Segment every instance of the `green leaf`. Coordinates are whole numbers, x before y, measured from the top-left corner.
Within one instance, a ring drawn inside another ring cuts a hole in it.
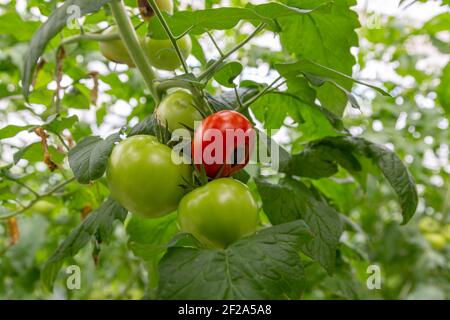
[[[376,86],[353,78],[341,72],[330,67],[325,66],[307,59],[301,59],[297,61],[292,63],[276,64],[276,69],[284,76],[289,76],[293,74],[313,75],[319,79],[323,79],[332,81],[343,87],[345,87],[346,82],[354,82],[366,86],[375,90],[386,97],[391,95],[383,89]]]
[[[85,184],[87,184],[102,177],[106,170],[108,159],[116,142],[120,141],[120,132],[111,135],[105,139],[95,136],[87,137],[77,144],[74,148],[69,151],[69,164],[78,182]]]
[[[134,216],[128,222],[126,230],[129,237],[129,246],[135,255],[146,261],[159,260],[164,252],[166,251],[168,242],[173,238],[178,231],[177,223],[177,214],[174,213],[157,219],[145,219]]]
[[[212,108],[217,112],[223,110],[233,110],[239,108],[239,102],[235,91],[229,91],[217,96],[213,96],[207,93],[206,97]],[[237,88],[237,94],[241,103],[245,103],[259,92],[254,88]]]
[[[41,142],[37,142],[23,148],[16,152],[13,156],[14,163],[17,164],[21,159],[26,160],[33,163],[36,162],[44,161],[44,154],[42,148]],[[61,163],[64,159],[65,155],[61,153],[55,148],[53,146],[49,146],[48,149],[52,159],[56,163]]]
[[[242,20],[248,21],[256,24],[261,23],[265,23],[274,30],[280,30],[276,21],[279,17],[302,15],[307,14],[321,7],[316,5],[314,8],[305,10],[293,7],[290,7],[280,3],[271,2],[258,5],[249,5],[245,8],[227,7],[223,7],[203,10],[187,11],[179,11],[171,15],[163,13],[164,17],[172,31],[176,36],[184,33],[188,31],[192,34],[202,34],[209,30],[225,30],[233,28]],[[149,24],[150,36],[156,39],[164,39],[168,37],[157,19],[152,19]]]
[[[241,73],[243,69],[243,68],[242,64],[236,61],[231,61],[222,66],[220,69],[218,69],[214,75],[214,79],[220,84],[224,86],[229,88],[233,88],[237,86],[234,82],[234,81]]]
[[[447,114],[448,118],[450,118],[450,67],[450,63],[448,63],[444,69],[440,80],[440,84],[437,89],[436,91],[437,91],[438,98],[442,107]]]
[[[51,14],[34,35],[29,45],[28,53],[26,57],[22,78],[23,89],[22,90],[24,96],[27,100],[30,90],[30,86],[33,78],[33,74],[39,58],[43,53],[47,45],[53,37],[55,37],[67,24],[73,13],[67,8],[74,6],[78,8],[81,16],[91,13],[96,12],[111,0],[88,1],[84,0],[67,0]]]
[[[108,198],[99,208],[87,216],[87,217],[62,243],[50,258],[46,262],[41,273],[41,278],[45,286],[50,290],[52,290],[57,274],[66,258],[72,257],[78,253],[93,237],[99,231],[103,239],[106,243],[109,239],[113,229],[113,224],[114,220],[123,221],[126,217],[127,211],[111,198]]]
[[[385,147],[360,138],[346,136],[344,137],[331,137],[320,140],[313,143],[312,148],[316,148],[320,146],[327,146],[332,148],[341,150],[343,154],[351,153],[355,156],[360,156],[371,160],[379,169],[397,194],[402,210],[403,220],[403,224],[407,223],[415,213],[418,202],[418,196],[415,181],[405,166],[395,153]]]
[[[328,204],[321,194],[314,189],[309,189],[301,182],[290,178],[286,178],[275,184],[273,184],[260,179],[256,181],[261,198],[263,202],[263,208],[271,223],[276,225],[296,220],[303,219],[310,229],[314,236],[314,241],[302,246],[303,252],[317,261],[325,268],[329,274],[333,273],[335,267],[336,251],[342,231],[342,225],[337,211]]]
[[[29,129],[35,126],[31,125],[20,126],[16,125],[9,125],[0,129],[0,140],[13,137],[18,134],[18,133]]]
[[[300,246],[311,239],[311,235],[305,224],[301,221],[294,222],[265,229],[254,235],[240,240],[224,250],[210,249],[202,249],[198,247],[196,242],[185,237],[169,248],[160,265],[160,282],[158,296],[163,299],[295,299],[299,299],[305,283],[303,269],[298,252]]]
[[[158,123],[156,118],[153,114],[149,116],[132,128],[128,134],[128,136],[141,135],[152,135],[156,136]]]
[[[293,155],[290,160],[284,168],[282,168],[281,172],[294,176],[305,177],[316,179],[332,176],[338,172],[338,164],[345,168],[350,172],[354,172],[361,171],[361,166],[357,158],[352,153],[345,150],[337,149],[324,145],[315,145],[311,146],[307,146],[301,153]]]
[[[70,117],[62,118],[55,115],[56,116],[51,116],[42,127],[46,130],[47,130],[56,134],[58,134],[64,130],[64,129],[68,129],[72,127],[77,121],[78,123],[78,117],[75,115]]]
[[[294,54],[299,58],[311,60],[324,66],[333,68],[347,75],[352,75],[352,68],[355,63],[355,59],[350,52],[350,48],[358,45],[358,36],[354,30],[360,26],[357,14],[351,10],[352,6],[356,5],[356,0],[342,0],[335,1],[329,6],[330,10],[318,10],[306,15],[301,15],[285,17],[278,19],[282,29],[280,36],[282,45],[289,53]],[[330,85],[318,88],[318,96],[322,102],[322,106],[341,116],[347,103],[347,97],[341,94],[340,90]],[[287,5],[305,8],[314,8],[325,0],[288,0]],[[346,80],[341,84],[346,90],[351,91],[352,81]]]

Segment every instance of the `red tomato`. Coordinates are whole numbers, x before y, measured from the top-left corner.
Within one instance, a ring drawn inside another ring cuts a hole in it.
[[[203,166],[209,178],[229,177],[240,170],[247,165],[253,150],[255,136],[252,124],[247,118],[238,112],[229,110],[224,110],[209,116],[202,123],[195,131],[194,138],[192,145],[194,163],[200,171]]]

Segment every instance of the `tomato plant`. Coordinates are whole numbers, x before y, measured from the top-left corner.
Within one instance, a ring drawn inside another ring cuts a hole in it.
[[[448,52],[448,1],[385,1],[382,11],[370,2],[346,0],[284,1],[209,1],[131,0],[3,1],[1,6],[0,22],[0,298],[51,299],[317,299],[449,299],[450,246],[449,239],[449,106],[450,68]],[[81,268],[80,288],[72,291],[69,271],[74,266]],[[186,128],[183,140],[172,133]],[[179,153],[191,148],[193,155]]]
[[[252,125],[248,119],[243,115],[235,111],[229,110],[224,110],[209,116],[202,123],[195,131],[194,138],[192,145],[194,163],[198,166],[201,171],[203,166],[207,175],[212,178],[219,176],[222,177],[227,177],[232,175],[246,166],[248,162],[253,149],[255,136]]]
[[[238,181],[228,178],[222,178],[210,182],[206,185],[196,189],[183,198],[178,208],[178,218],[181,230],[192,234],[207,246],[213,247],[224,248],[244,236],[249,235],[255,232],[258,221],[258,209],[257,204],[247,186]]]

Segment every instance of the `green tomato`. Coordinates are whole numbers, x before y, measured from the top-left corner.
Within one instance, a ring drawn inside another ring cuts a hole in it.
[[[254,233],[257,227],[258,221],[258,207],[250,191],[247,186],[240,182],[231,178],[223,178],[212,181],[205,185],[194,190],[185,196],[181,201],[178,208],[178,219],[181,230],[190,233],[208,247],[220,248],[224,248],[244,236]]]
[[[153,67],[158,69],[172,71],[176,69],[181,66],[181,62],[170,40],[159,40],[146,37],[143,43],[146,53]],[[187,58],[190,54],[192,50],[192,42],[188,34],[177,41],[177,43],[179,46],[183,57]]]
[[[142,17],[144,21],[148,22],[155,14],[148,1],[149,0],[138,0],[138,6]],[[157,6],[161,11],[166,12],[171,15],[173,14],[174,5],[172,0],[155,0],[155,2]]]
[[[167,122],[168,129],[172,132],[177,129],[184,129],[187,127],[193,129],[196,121],[202,121],[202,116],[194,106],[195,102],[192,94],[185,90],[178,90],[166,96],[160,104],[156,111],[156,115],[161,124],[165,126]]]
[[[420,229],[422,233],[431,233],[439,231],[440,227],[440,223],[431,217],[425,216],[427,217],[423,217],[419,222],[419,229]]]
[[[100,50],[103,56],[109,60],[121,64],[126,64],[130,67],[136,67],[132,59],[129,54],[127,49],[121,39],[116,39],[118,40],[101,41],[99,45],[100,46]],[[108,34],[117,33],[118,31],[117,27],[113,27],[103,33]]]
[[[428,233],[424,235],[425,239],[429,242],[432,247],[437,250],[442,250],[446,245],[446,240],[444,236],[438,233]]]
[[[31,210],[43,214],[48,214],[53,211],[56,207],[56,205],[46,200],[38,200],[31,208]]]
[[[113,148],[107,168],[107,178],[110,191],[113,198],[129,211],[142,217],[149,218],[156,218],[170,213],[176,210],[179,202],[185,193],[181,185],[185,184],[185,179],[191,179],[192,170],[190,165],[182,164],[180,158],[169,147],[158,142],[154,136],[138,135],[126,139]]]

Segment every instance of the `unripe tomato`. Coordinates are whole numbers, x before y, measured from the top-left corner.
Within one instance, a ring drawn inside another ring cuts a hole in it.
[[[172,156],[178,163],[182,163],[179,158],[169,147],[158,142],[154,136],[137,135],[126,139],[115,146],[110,157],[107,169],[107,178],[110,191],[114,199],[130,212],[148,218],[155,218],[173,212],[177,207],[180,200],[185,193],[181,185],[185,184],[185,179],[190,179],[192,172],[190,165],[174,163]]]
[[[195,131],[193,144],[192,146],[194,162],[199,169],[203,166],[208,177],[214,178],[218,176],[223,177],[229,177],[246,166],[249,160],[254,147],[255,132],[251,123],[246,117],[236,111],[224,110],[207,117]]]
[[[31,208],[31,210],[35,211],[42,214],[47,214],[53,211],[56,207],[56,205],[46,200],[38,200]]]
[[[138,0],[138,6],[142,17],[144,21],[148,22],[155,14],[148,1],[149,0]],[[157,6],[161,11],[166,12],[169,14],[173,14],[173,8],[174,10],[173,1],[171,0],[155,0],[155,2]]]
[[[440,225],[438,221],[437,221],[431,217],[425,216],[427,217],[423,217],[419,222],[419,228],[422,233],[431,233],[439,231],[440,227]]]
[[[165,70],[172,71],[176,69],[181,66],[181,62],[170,40],[160,40],[154,39],[147,37],[143,43],[146,53],[153,67],[161,70]],[[177,41],[177,45],[178,44],[182,53],[183,57],[187,58],[190,54],[192,50],[192,43],[188,34]]]
[[[126,64],[130,67],[136,67],[126,48],[122,40],[117,38],[117,40],[101,41],[99,45],[100,46],[100,50],[103,56],[109,60],[119,64]],[[103,33],[106,34],[110,34],[117,33],[118,31],[117,27],[113,27]]]
[[[224,248],[244,236],[254,233],[257,227],[258,221],[258,208],[253,196],[247,186],[240,182],[231,178],[223,178],[212,181],[201,187],[196,189],[184,196],[179,205],[178,210],[178,218],[180,227],[182,231],[190,233],[208,247],[220,248]]]
[[[191,93],[185,90],[178,90],[172,93],[171,93],[164,98],[156,110],[156,116],[162,125],[168,125],[168,129],[172,132],[177,129],[186,129],[186,127],[194,129],[194,122],[203,120],[202,116],[195,107],[195,102]]]
[[[442,250],[446,245],[446,240],[444,236],[438,233],[428,233],[424,235],[425,239],[429,242],[432,247],[437,250]]]

